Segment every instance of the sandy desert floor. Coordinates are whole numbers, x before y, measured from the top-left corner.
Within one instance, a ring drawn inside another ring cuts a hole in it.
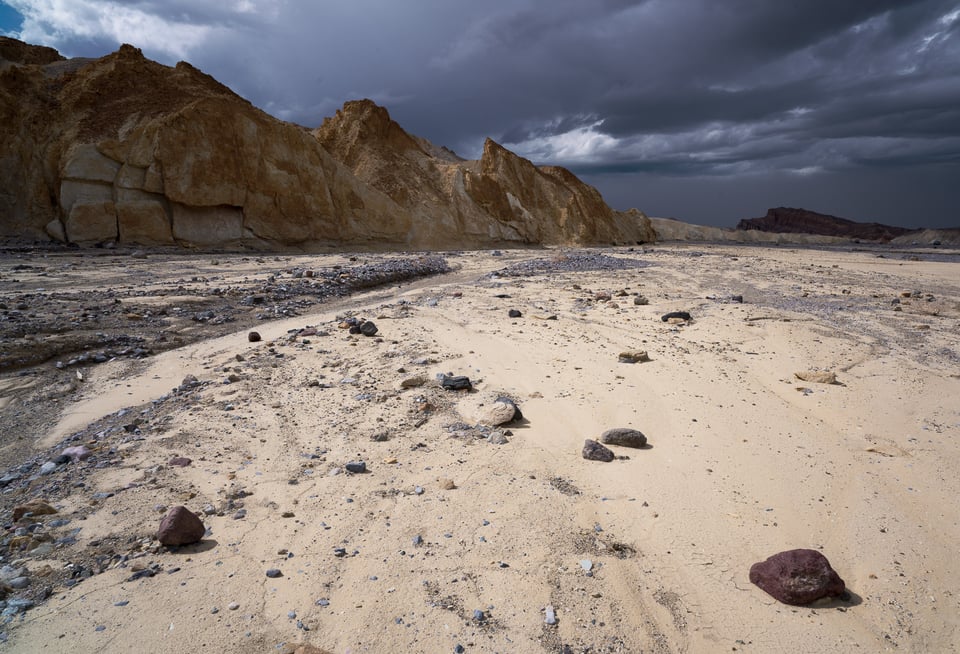
[[[0,308],[5,324],[0,389],[3,582],[27,578],[25,588],[7,588],[1,650],[13,652],[284,652],[307,642],[328,652],[951,652],[960,640],[960,504],[960,259],[890,252],[662,244],[648,248],[444,253],[450,272],[343,294],[311,298],[309,285],[275,302],[275,289],[395,258],[390,255],[257,256],[9,252],[0,261]],[[821,550],[846,583],[849,596],[802,607],[783,605],[748,581],[750,565],[794,547]],[[209,532],[200,544],[163,548],[153,536],[165,511],[179,504],[201,515]],[[648,437],[647,449],[613,448],[619,458],[606,464],[581,457],[582,442],[616,426],[638,429]],[[480,424],[484,411],[501,395],[516,401],[524,419],[499,428]],[[58,511],[13,522],[13,508],[40,499]],[[469,376],[473,392],[444,390],[436,380],[439,373]],[[375,322],[376,336],[352,335],[340,324],[351,316]],[[48,465],[69,445],[91,450],[86,460]],[[71,362],[71,339],[105,360]],[[834,385],[800,380],[795,372],[835,372]],[[647,350],[648,362],[621,363],[620,352]],[[64,328],[39,339],[36,326],[60,320]],[[663,322],[661,315],[686,310],[692,321]],[[344,465],[360,460],[368,471],[350,474]]]

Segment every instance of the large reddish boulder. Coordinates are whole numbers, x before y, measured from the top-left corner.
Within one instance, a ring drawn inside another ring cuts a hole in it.
[[[174,546],[185,545],[199,542],[205,534],[205,528],[200,518],[184,506],[176,506],[169,510],[162,520],[157,533],[157,538],[161,544]]]
[[[750,581],[781,602],[792,605],[800,605],[807,604],[823,597],[837,597],[845,595],[845,584],[832,567],[826,557],[819,552],[808,549],[796,549],[778,553],[761,562],[755,563],[751,568],[749,574]]]

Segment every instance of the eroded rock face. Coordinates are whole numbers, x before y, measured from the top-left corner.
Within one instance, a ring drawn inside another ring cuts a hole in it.
[[[778,553],[761,562],[752,565],[749,574],[750,581],[781,602],[793,605],[807,604],[823,597],[836,597],[843,596],[845,592],[845,583],[833,569],[826,557],[816,550],[804,549],[796,549]]]
[[[404,131],[384,109],[369,101],[349,102],[315,132],[274,119],[186,62],[171,68],[146,59],[139,50],[125,44],[117,52],[95,60],[65,60],[54,51],[3,38],[0,42],[0,238],[50,239],[85,245],[113,242],[146,245],[270,248],[335,244],[374,244],[429,248],[484,246],[497,243],[602,244],[653,240],[654,235],[644,214],[612,212],[597,192],[563,169],[539,168],[490,141],[480,162],[468,162]]]

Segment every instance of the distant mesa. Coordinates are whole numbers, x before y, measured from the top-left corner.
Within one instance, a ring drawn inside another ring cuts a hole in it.
[[[145,58],[140,50],[127,44],[100,59],[64,59],[54,50],[0,36],[0,240],[55,241],[82,246],[127,245],[220,249],[314,249],[332,246],[379,248],[443,249],[521,245],[633,245],[657,238],[648,217],[638,210],[613,211],[596,190],[562,167],[537,166],[488,139],[479,161],[469,161],[404,131],[383,108],[368,100],[351,101],[314,131],[273,118],[185,61],[171,68]]]
[[[776,233],[810,234],[885,242],[918,231],[911,229],[874,223],[861,223],[830,215],[815,212],[800,208],[777,207],[769,209],[764,217],[740,220],[735,229],[744,231],[755,230]]]

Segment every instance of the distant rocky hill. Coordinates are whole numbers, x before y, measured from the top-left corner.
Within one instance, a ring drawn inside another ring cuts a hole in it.
[[[206,74],[183,61],[171,68],[146,59],[139,50],[126,44],[116,52],[96,60],[65,60],[55,51],[0,37],[0,238],[52,240],[83,245],[111,243],[216,248],[311,248],[330,245],[432,249],[527,244],[635,244],[656,238],[648,219],[640,211],[611,211],[598,192],[562,168],[538,167],[489,140],[479,161],[464,161],[445,149],[406,133],[382,108],[369,101],[349,102],[314,132],[267,115]]]
[[[764,217],[745,219],[738,222],[736,230],[753,230],[776,233],[813,234],[885,242],[917,230],[874,223],[860,223],[830,215],[822,214],[798,208],[777,207],[769,209]]]

